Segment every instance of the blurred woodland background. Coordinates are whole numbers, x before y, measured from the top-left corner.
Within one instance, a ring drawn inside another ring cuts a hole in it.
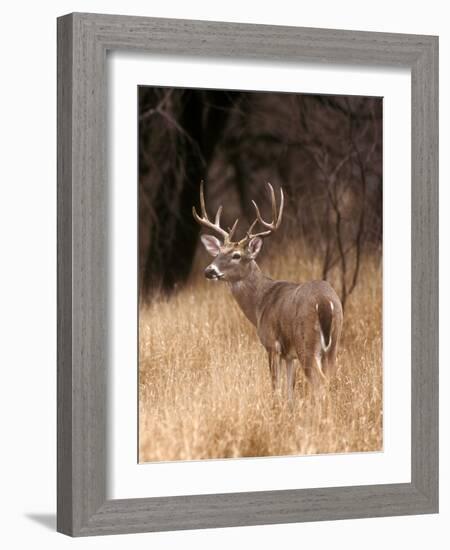
[[[321,260],[321,278],[329,279],[331,272],[343,304],[356,287],[360,272],[362,255],[368,253],[381,259],[382,229],[382,98],[355,96],[310,95],[289,93],[225,91],[147,87],[139,87],[139,268],[141,300],[151,299],[155,292],[170,292],[186,282],[191,272],[199,240],[200,228],[191,215],[192,204],[198,205],[200,181],[204,179],[208,211],[213,215],[221,203],[224,207],[223,222],[227,227],[239,216],[238,237],[255,217],[251,198],[261,205],[263,217],[269,206],[265,184],[268,180],[276,187],[282,185],[286,195],[285,215],[280,231],[266,242],[268,250],[292,240],[300,241]]]

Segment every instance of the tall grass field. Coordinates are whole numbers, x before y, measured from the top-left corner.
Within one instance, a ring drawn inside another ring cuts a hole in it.
[[[168,297],[160,295],[140,307],[139,332],[139,461],[143,462],[379,451],[382,447],[382,266],[378,258],[368,256],[363,258],[358,283],[345,306],[343,335],[338,353],[338,370],[323,392],[314,393],[298,366],[294,401],[290,404],[283,395],[273,394],[266,353],[259,341],[255,329],[244,316],[233,299],[226,283],[206,280],[202,272],[208,261],[203,255],[196,263],[192,276],[186,285]],[[321,262],[311,254],[308,258],[299,257],[298,246],[291,245],[282,256],[271,256],[258,263],[264,272],[273,278],[299,282],[320,278]]]

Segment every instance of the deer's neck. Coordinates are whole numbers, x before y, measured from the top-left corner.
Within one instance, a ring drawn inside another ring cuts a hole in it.
[[[250,265],[250,271],[246,278],[230,285],[231,291],[240,308],[246,316],[255,326],[257,325],[258,309],[260,298],[271,283],[271,280],[262,273],[256,262],[252,261]]]

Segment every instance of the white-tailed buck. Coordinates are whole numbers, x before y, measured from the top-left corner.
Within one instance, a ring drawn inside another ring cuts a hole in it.
[[[206,210],[202,183],[200,191],[201,217],[193,206],[193,215],[198,223],[217,233],[221,239],[211,235],[202,235],[201,240],[206,249],[215,259],[205,270],[205,276],[209,279],[225,281],[229,284],[232,294],[245,315],[255,326],[260,340],[267,351],[273,390],[279,387],[281,360],[285,361],[287,368],[287,386],[288,398],[292,400],[296,375],[296,364],[298,360],[308,379],[314,386],[319,385],[335,371],[337,350],[342,328],[343,314],[341,303],[336,293],[327,281],[315,281],[300,283],[273,280],[263,274],[255,261],[262,247],[263,239],[278,229],[281,223],[284,204],[284,197],[282,189],[278,212],[273,187],[268,183],[272,209],[272,219],[270,223],[263,220],[256,202],[252,201],[256,211],[256,218],[249,228],[244,238],[238,241],[232,240],[239,220],[226,232],[220,225],[222,206],[218,209],[214,222],[209,219]],[[259,223],[265,230],[253,233],[255,226]]]

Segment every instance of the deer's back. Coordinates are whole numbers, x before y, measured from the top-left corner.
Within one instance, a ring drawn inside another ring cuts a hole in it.
[[[313,281],[299,284],[283,281],[274,281],[261,297],[258,310],[258,334],[263,344],[267,349],[271,349],[276,345],[281,346],[281,353],[286,356],[295,355],[295,349],[302,345],[313,346],[317,339],[319,324],[317,310],[317,304],[327,301],[332,303],[333,318],[335,327],[339,334],[342,323],[342,306],[336,293],[329,283],[325,281]]]

